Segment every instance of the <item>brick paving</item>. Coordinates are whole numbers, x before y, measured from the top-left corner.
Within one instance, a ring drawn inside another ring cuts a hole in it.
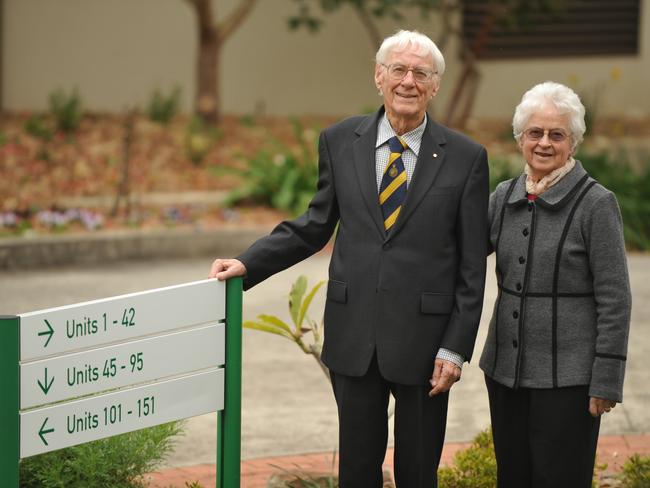
[[[332,472],[332,452],[286,456],[282,456],[243,460],[241,464],[241,488],[266,488],[269,478],[274,474],[282,473],[282,470],[292,470],[298,468],[303,472],[322,473]],[[607,465],[603,473],[616,473],[620,471],[625,461],[635,453],[646,456],[650,455],[650,434],[648,435],[623,435],[601,436],[598,443],[597,461],[598,465]],[[204,464],[202,465],[168,469],[148,475],[149,481],[149,488],[186,488],[186,482],[198,481],[206,488],[215,487],[216,473],[215,464]],[[456,452],[469,446],[467,443],[448,443],[444,446],[441,464],[447,465],[451,463]],[[388,449],[387,453],[384,468],[392,471],[392,449]]]

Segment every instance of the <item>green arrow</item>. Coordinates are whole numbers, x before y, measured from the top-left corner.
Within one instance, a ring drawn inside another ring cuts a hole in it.
[[[39,332],[37,336],[43,336],[47,335],[48,337],[47,341],[45,342],[44,347],[47,347],[54,333],[54,330],[51,325],[46,318],[44,321],[48,328],[48,330]]]
[[[50,446],[44,436],[44,434],[52,433],[56,430],[52,428],[50,429],[45,429],[46,424],[49,418],[50,417],[46,417],[38,433],[38,434],[42,441],[46,446]]]
[[[47,395],[53,383],[54,379],[54,377],[51,378],[51,381],[48,382],[48,370],[46,366],[45,371],[44,385],[40,380],[36,380],[39,386],[45,395]]]

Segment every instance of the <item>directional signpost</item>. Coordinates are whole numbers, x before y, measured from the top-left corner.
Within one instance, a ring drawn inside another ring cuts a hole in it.
[[[213,411],[218,411],[217,488],[239,486],[241,398],[241,278],[223,283],[213,279],[12,316],[0,316],[0,390],[4,399],[0,402],[0,424],[3,440],[0,444],[0,475],[7,488],[19,488],[18,459]]]

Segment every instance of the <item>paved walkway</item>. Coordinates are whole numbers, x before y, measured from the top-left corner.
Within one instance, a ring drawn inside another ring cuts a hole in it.
[[[241,461],[241,488],[266,488],[272,475],[298,469],[302,473],[330,473],[333,469],[333,453],[316,453],[288,456],[268,457]],[[614,436],[600,436],[596,464],[607,466],[600,473],[605,476],[620,472],[625,461],[633,454],[650,455],[650,435],[632,435]],[[216,467],[213,463],[162,470],[149,476],[149,488],[186,488],[186,482],[198,481],[206,488],[215,486],[216,478]],[[441,464],[450,465],[456,452],[468,447],[469,443],[447,443],[444,447]],[[388,449],[384,468],[392,472],[392,459],[393,449]]]
[[[291,468],[297,465],[307,468],[330,469],[332,449],[337,445],[336,411],[330,385],[313,360],[300,352],[294,343],[256,331],[244,330],[244,346],[242,419],[243,488],[262,487],[270,475],[279,471],[270,464]],[[0,273],[0,314],[18,313],[202,279],[206,276],[212,258],[121,262],[57,268],[7,271]],[[628,256],[633,295],[632,322],[625,383],[624,402],[602,419],[599,461],[606,461],[611,469],[616,469],[631,452],[650,454],[650,391],[646,385],[650,366],[650,255],[632,254]],[[187,420],[185,436],[179,439],[161,474],[155,475],[153,487],[184,487],[185,481],[202,480],[206,488],[214,485],[208,476],[214,476],[214,460],[216,445],[216,415],[210,414]],[[489,413],[482,373],[474,361],[464,368],[462,380],[452,390],[447,428],[446,461],[452,452],[489,426]],[[321,254],[269,279],[245,293],[244,319],[252,319],[261,313],[273,314],[288,321],[287,296],[291,285],[300,274],[308,276],[310,286],[327,277],[328,255]],[[488,266],[490,270],[485,297],[485,304],[475,354],[480,354],[496,293],[493,271],[495,263],[491,257]],[[319,293],[312,305],[312,318],[319,320],[322,313],[323,293]]]

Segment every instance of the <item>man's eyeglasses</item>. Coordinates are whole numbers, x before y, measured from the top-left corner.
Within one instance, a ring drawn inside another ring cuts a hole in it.
[[[405,78],[409,71],[411,71],[416,82],[421,83],[426,83],[431,81],[436,72],[419,67],[411,68],[401,64],[393,64],[387,65],[382,63],[382,66],[386,67],[389,77],[394,80],[399,81]]]
[[[561,142],[565,140],[569,135],[561,129],[544,129],[536,127],[531,127],[533,128],[526,129],[523,133],[526,138],[531,141],[539,141],[547,134],[550,141],[555,142]]]

